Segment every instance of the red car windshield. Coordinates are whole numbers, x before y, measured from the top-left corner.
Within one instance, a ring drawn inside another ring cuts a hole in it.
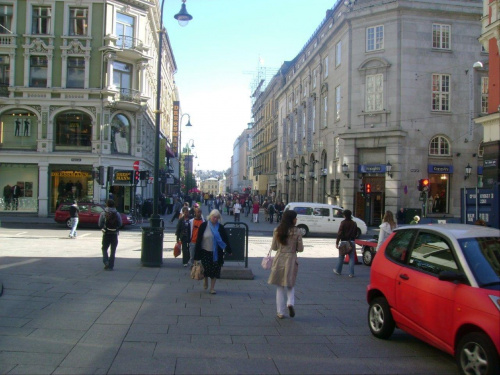
[[[500,237],[484,237],[482,238],[470,238],[462,239],[458,241],[462,249],[464,255],[480,287],[495,290],[500,290]]]

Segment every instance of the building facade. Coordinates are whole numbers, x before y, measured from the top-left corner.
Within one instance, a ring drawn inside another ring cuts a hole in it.
[[[460,217],[460,188],[481,185],[483,127],[470,125],[469,94],[472,88],[474,118],[486,114],[481,102],[487,71],[483,69],[476,70],[473,81],[469,81],[470,68],[475,61],[488,62],[488,55],[477,40],[481,32],[481,3],[477,1],[404,1],[357,0],[336,3],[298,55],[290,62],[285,63],[275,78],[279,89],[272,96],[277,103],[275,111],[277,119],[277,196],[286,201],[312,201],[338,204],[353,211],[369,225],[379,225],[385,210],[397,211],[401,207],[421,210],[423,216]],[[261,105],[254,105],[255,122],[254,151],[260,147],[258,136],[264,131],[265,111]],[[417,190],[418,180],[424,178],[430,179],[430,188],[424,192]],[[471,178],[464,180],[465,169],[470,163],[473,171]],[[256,160],[254,152],[254,169],[266,165]],[[275,90],[270,84],[265,91]]]
[[[119,210],[128,212],[136,194],[147,198],[152,196],[152,185],[142,180],[137,186],[133,184],[133,164],[138,161],[140,170],[153,170],[157,72],[157,61],[162,60],[162,94],[161,135],[164,147],[160,156],[165,156],[166,141],[171,135],[173,104],[175,97],[174,76],[176,65],[168,39],[165,34],[163,55],[158,57],[159,14],[158,1],[107,0],[54,1],[12,0],[0,0],[0,62],[1,66],[0,115],[0,184],[4,189],[4,201],[8,186],[18,185],[21,191],[17,209],[21,212],[36,212],[40,216],[46,216],[54,212],[60,201],[73,200],[102,202],[109,194],[115,198]],[[1,209],[12,209],[3,202]]]

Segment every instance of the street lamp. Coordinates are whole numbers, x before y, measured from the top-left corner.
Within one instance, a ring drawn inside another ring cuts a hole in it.
[[[160,179],[159,168],[159,160],[160,156],[159,149],[160,142],[161,102],[161,91],[162,63],[163,41],[165,37],[165,30],[163,24],[163,12],[165,0],[162,0],[160,7],[160,28],[158,32],[159,39],[158,50],[157,73],[157,95],[155,115],[155,137],[154,162],[153,201],[153,213],[150,219],[150,227],[143,227],[143,234],[141,252],[141,263],[145,266],[154,266],[159,267],[163,263],[162,259],[163,251],[163,224],[158,212]],[[180,23],[181,19],[187,24],[192,18],[187,12],[185,4],[185,0],[183,0],[181,10],[175,17]]]

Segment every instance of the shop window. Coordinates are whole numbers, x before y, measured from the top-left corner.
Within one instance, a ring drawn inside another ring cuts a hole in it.
[[[48,60],[47,56],[31,56],[30,61],[30,87],[47,87]]]
[[[24,111],[9,111],[3,114],[0,119],[0,148],[7,149],[28,149],[32,150],[36,149],[37,131],[37,118],[32,113]]]
[[[86,36],[88,33],[88,8],[70,8],[69,11],[70,12],[69,19],[69,35],[74,36]]]
[[[3,5],[3,3],[0,7],[0,34],[12,34],[12,24],[13,10],[13,6],[11,5]]]
[[[51,8],[49,7],[34,6],[32,14],[32,34],[51,34]]]
[[[66,112],[56,116],[55,120],[56,126],[56,146],[65,147],[65,146],[80,147],[90,150],[92,133],[92,121],[89,115],[79,112]]]
[[[430,174],[429,177],[430,182],[427,203],[427,212],[439,214],[440,213],[448,213],[449,191],[449,174]]]
[[[113,119],[111,125],[111,131],[112,151],[113,153],[126,154],[130,154],[130,122],[128,118],[121,114],[117,114]]]
[[[429,148],[429,155],[440,156],[449,156],[450,154],[450,146],[448,141],[445,137],[441,136],[436,136],[431,140]]]

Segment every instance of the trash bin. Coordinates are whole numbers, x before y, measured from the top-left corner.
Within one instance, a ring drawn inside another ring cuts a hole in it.
[[[152,267],[160,267],[162,263],[164,232],[163,221],[161,221],[161,227],[142,227],[142,235],[141,258],[141,262],[143,266]]]

